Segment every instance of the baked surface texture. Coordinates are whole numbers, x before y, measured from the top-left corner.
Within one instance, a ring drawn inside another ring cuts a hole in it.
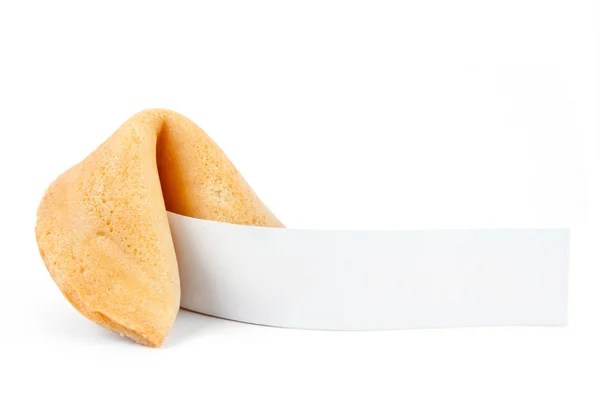
[[[64,295],[79,312],[91,320],[147,346],[158,347],[162,344],[174,321],[179,308],[180,292],[178,267],[166,211],[203,219],[238,224],[272,227],[284,227],[260,200],[221,149],[195,124],[181,115],[168,110],[150,109],[134,115],[88,157],[58,177],[48,188],[42,199],[37,212],[36,236],[40,253],[50,274]]]

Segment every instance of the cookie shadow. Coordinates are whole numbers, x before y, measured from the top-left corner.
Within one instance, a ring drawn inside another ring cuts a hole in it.
[[[212,334],[219,331],[234,329],[238,322],[223,319],[182,309],[180,309],[175,322],[162,347],[167,348],[177,346],[186,342],[194,341],[194,339],[203,335],[203,333]]]

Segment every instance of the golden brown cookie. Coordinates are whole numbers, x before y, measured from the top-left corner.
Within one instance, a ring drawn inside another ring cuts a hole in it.
[[[193,217],[230,223],[272,227],[283,226],[256,195],[221,149],[193,122],[172,111],[153,109],[140,112],[128,120],[105,142],[84,160],[61,175],[48,188],[37,211],[36,236],[41,256],[52,277],[71,304],[89,319],[145,345],[159,347],[172,326],[179,308],[180,292],[178,268],[166,211]]]

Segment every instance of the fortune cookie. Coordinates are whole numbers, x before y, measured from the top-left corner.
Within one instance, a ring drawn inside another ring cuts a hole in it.
[[[270,227],[284,227],[260,200],[224,153],[206,133],[187,118],[168,110],[152,109],[140,112],[129,119],[100,146],[84,160],[59,176],[47,189],[37,211],[36,236],[40,253],[51,276],[69,302],[84,316],[97,323],[147,346],[160,347],[173,324],[180,305],[180,285],[177,261],[167,216],[167,211],[191,217],[229,223]]]

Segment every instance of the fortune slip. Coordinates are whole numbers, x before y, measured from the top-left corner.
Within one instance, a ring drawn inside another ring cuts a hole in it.
[[[385,231],[329,231],[288,229],[280,230],[212,222],[168,213],[180,270],[183,308],[219,317],[257,324],[293,328],[339,330],[368,330],[509,325],[565,325],[567,318],[567,297],[568,231],[559,229],[536,229]]]

